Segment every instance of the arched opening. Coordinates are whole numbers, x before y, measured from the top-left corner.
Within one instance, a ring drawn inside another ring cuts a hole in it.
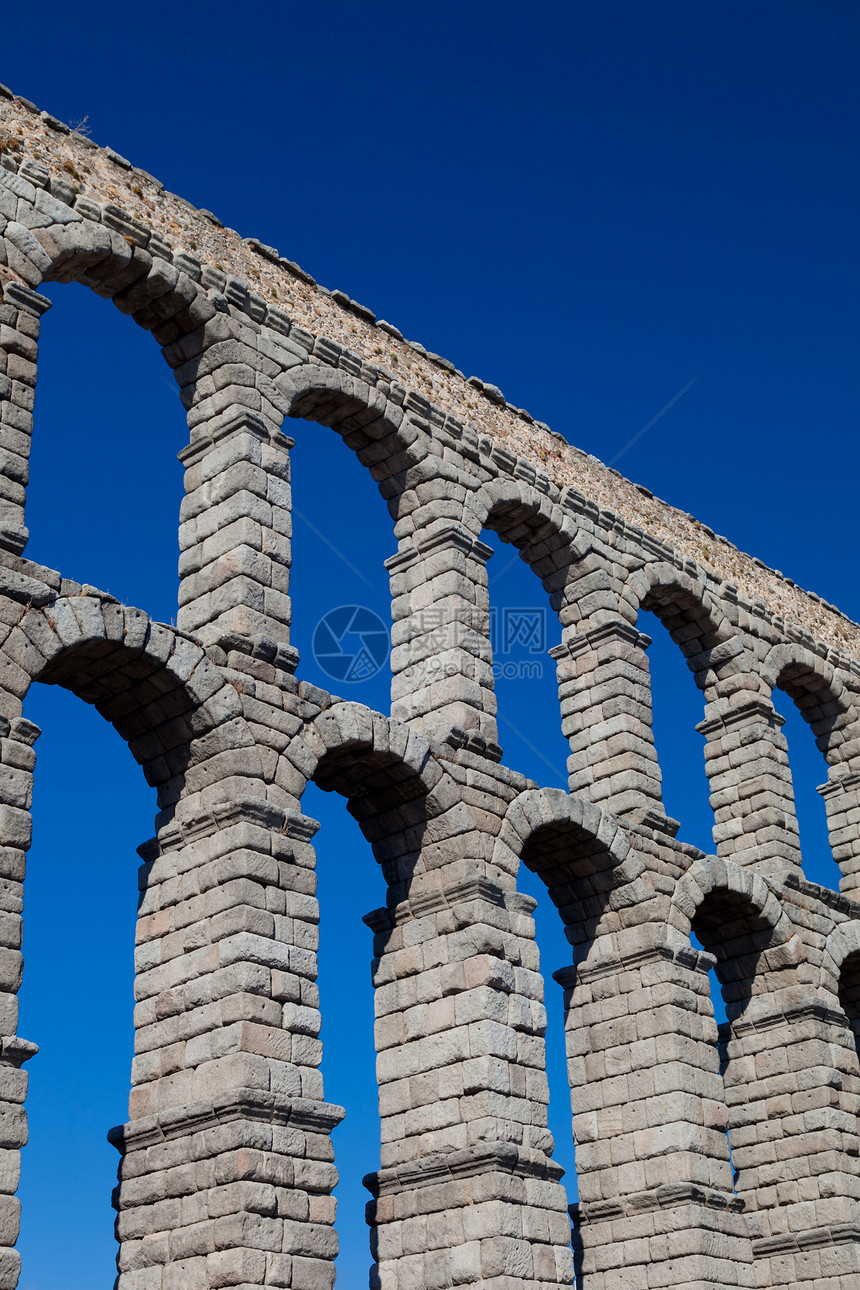
[[[828,839],[827,807],[820,788],[829,768],[840,759],[840,747],[849,718],[847,706],[838,692],[838,684],[827,674],[829,670],[817,657],[795,657],[784,647],[774,650],[776,684],[772,696],[774,705],[784,721],[783,734],[787,740],[804,876],[811,882],[839,891],[841,875]]]
[[[751,1211],[773,1203],[769,1196],[781,1178],[778,1153],[762,1158],[762,1142],[773,1142],[782,1136],[782,1116],[791,1114],[789,1103],[782,1107],[774,1100],[783,1058],[777,1055],[771,1064],[762,1049],[761,1031],[771,1031],[770,1044],[775,1049],[793,1041],[785,1032],[789,1023],[780,1011],[780,992],[797,985],[796,959],[769,913],[755,906],[747,894],[715,887],[701,902],[692,921],[693,940],[716,960],[711,973],[711,995],[716,1030],[706,1069],[714,1123],[706,1127],[712,1157],[731,1163],[734,1189]],[[713,981],[718,983],[723,1009],[715,995]],[[763,1126],[761,1135],[749,1129],[758,1123]],[[723,1103],[727,1111],[727,1121],[722,1120]]]
[[[344,738],[344,717],[337,705],[332,709],[329,736],[334,732],[334,746],[324,753],[302,798],[303,811],[319,810],[322,827],[317,837],[317,892],[320,908],[319,999],[322,1019],[323,1067],[327,1098],[345,1107],[347,1114],[333,1142],[339,1178],[337,1190],[338,1275],[346,1284],[360,1284],[367,1279],[369,1259],[380,1263],[390,1256],[383,1224],[371,1221],[366,1180],[383,1176],[380,1172],[402,1163],[402,1119],[398,1102],[403,1095],[396,1077],[396,1047],[404,1039],[401,1031],[404,1002],[391,988],[392,976],[384,955],[397,950],[399,932],[386,911],[408,900],[415,863],[424,836],[427,783],[389,746],[373,746],[365,739]],[[384,729],[367,711],[358,718],[368,731]],[[405,814],[413,826],[404,832]]]
[[[667,815],[680,821],[679,837],[706,852],[712,850],[714,820],[700,739],[695,730],[703,715],[703,697],[686,662],[681,644],[655,606],[650,613],[643,609],[638,616],[637,626],[652,639],[647,654],[650,677],[652,730],[662,778],[662,798]]]
[[[368,843],[344,801],[335,792],[326,793],[311,782],[302,798],[303,811],[320,821],[321,827],[314,840],[317,857],[317,894],[320,906],[319,986],[323,1052],[322,1069],[327,1100],[344,1107],[347,1114],[332,1138],[339,1178],[335,1192],[339,1249],[336,1266],[338,1282],[348,1286],[366,1284],[371,1257],[365,1212],[368,1196],[362,1181],[364,1175],[379,1169],[380,1123],[375,1067],[373,986],[371,977],[372,935],[362,917],[384,902],[384,884]]]
[[[646,655],[650,676],[652,730],[661,773],[663,805],[669,817],[680,819],[680,837],[707,852],[713,849],[714,826],[733,810],[708,783],[700,741],[695,732],[703,719],[705,702],[702,692],[707,677],[714,679],[709,667],[710,652],[721,643],[725,631],[715,622],[701,586],[671,566],[656,565],[643,583],[637,626],[652,639]]]
[[[843,963],[839,979],[839,1001],[848,1019],[860,1060],[860,950],[847,956]],[[860,1095],[860,1068],[858,1068],[854,1091],[856,1095]]]
[[[784,721],[781,732],[788,745],[788,755],[803,872],[808,881],[838,891],[841,875],[829,844],[825,801],[817,789],[826,777],[827,765],[799,708],[784,690],[774,690],[773,695],[774,708]]]
[[[550,951],[560,966],[552,975],[564,992],[564,1064],[558,1060],[558,1028],[553,1026],[552,998],[548,997],[547,1063],[550,1086],[550,1125],[556,1144],[555,1157],[567,1172],[563,1181],[571,1207],[573,1254],[578,1284],[589,1271],[595,1271],[587,1226],[582,1226],[579,1199],[591,1200],[602,1194],[601,1179],[610,1162],[606,1144],[618,1130],[612,1106],[603,1109],[596,1091],[606,1074],[605,1055],[600,1049],[609,1032],[600,1034],[593,1002],[618,993],[618,962],[606,966],[599,947],[600,928],[614,890],[636,880],[641,868],[629,854],[629,845],[610,818],[595,807],[576,802],[561,791],[526,793],[512,805],[506,824],[513,832],[504,835],[523,860],[517,882],[522,891],[534,888],[558,910],[556,933],[547,935],[540,945],[545,965]],[[515,840],[517,834],[525,838],[519,848]],[[524,869],[534,875],[530,883]],[[561,931],[567,944],[562,950]]]
[[[569,749],[562,733],[556,670],[548,652],[559,640],[560,628],[550,599],[558,590],[559,568],[552,555],[558,555],[562,568],[568,543],[538,508],[516,499],[498,503],[490,512],[480,538],[494,553],[488,564],[490,628],[499,740],[505,751],[505,761],[539,783],[558,788],[567,784],[566,765]]]
[[[176,529],[182,492],[182,471],[175,457],[189,437],[178,386],[152,338],[130,320],[120,320],[111,306],[87,288],[74,284],[47,284],[42,289],[56,304],[42,319],[31,466],[26,512],[31,538],[25,556],[76,579],[99,587],[128,603],[145,605],[154,617],[166,622],[175,620],[178,579]]]
[[[286,422],[283,429],[296,439],[291,451],[292,553],[290,592],[292,603],[291,643],[300,650],[299,676],[331,692],[384,713],[389,712],[391,680],[389,662],[391,622],[390,593],[384,563],[395,548],[390,517],[373,479],[354,453],[340,443],[330,428],[295,418]],[[323,476],[320,470],[321,458],[326,462]]]
[[[21,1287],[62,1283],[75,1290],[113,1282],[117,1249],[111,1195],[116,1180],[117,1152],[105,1137],[109,1128],[127,1119],[132,1052],[133,964],[139,861],[135,849],[151,832],[156,802],[133,758],[118,751],[118,737],[99,714],[59,687],[33,686],[26,704],[26,715],[42,727],[35,772],[33,845],[28,856],[24,900],[24,972],[20,998],[19,1032],[41,1049],[29,1066],[28,1114],[29,1140],[22,1153],[20,1250],[23,1265]],[[58,1203],[45,1206],[48,1190]]]

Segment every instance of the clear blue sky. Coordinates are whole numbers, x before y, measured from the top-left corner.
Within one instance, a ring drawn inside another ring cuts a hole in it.
[[[490,381],[587,451],[610,460],[692,376],[701,379],[617,464],[627,474],[860,619],[856,569],[858,254],[858,10],[856,4],[655,2],[366,4],[150,5],[144,9],[92,3],[79,13],[52,1],[6,12],[0,80],[66,121],[88,116],[92,134],[247,236],[259,236],[463,369]],[[130,1053],[130,972],[138,843],[152,833],[153,797],[115,733],[71,695],[35,686],[26,711],[41,724],[34,845],[29,872],[21,1033],[43,1046],[31,1065],[31,1140],[24,1162],[23,1290],[88,1290],[113,1278],[110,1191],[116,1158],[103,1133],[125,1117]],[[50,288],[57,307],[45,318],[31,489],[29,555],[168,620],[174,616],[183,411],[156,344],[108,304],[77,287]],[[367,1251],[360,1176],[375,1165],[376,1131],[368,972],[370,937],[359,916],[385,898],[372,856],[341,802],[314,791],[305,806],[325,824],[319,836],[326,1094],[351,1112],[335,1138],[342,1175],[340,1285],[366,1285]],[[294,615],[304,677],[325,684],[309,651],[314,623],[337,603],[361,603],[388,617],[387,579],[380,562],[394,549],[387,512],[369,479],[326,430],[294,422]],[[699,695],[676,650],[652,622],[656,728],[669,810],[683,821],[683,837],[708,847],[710,820],[701,754]],[[547,784],[564,782],[553,671],[545,662],[543,679],[499,684],[506,761]],[[815,786],[826,774],[810,736],[785,705],[809,877],[832,881]],[[541,589],[503,550],[491,564],[493,603],[500,608],[542,606]],[[572,1167],[556,986],[549,981],[554,1124],[561,1161]],[[548,973],[567,960],[557,921],[542,904],[540,934]],[[348,696],[384,709],[388,688],[384,677],[352,687]],[[363,582],[314,536],[320,528],[366,572]]]

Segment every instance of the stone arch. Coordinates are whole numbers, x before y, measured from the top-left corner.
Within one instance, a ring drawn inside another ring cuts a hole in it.
[[[834,1000],[837,1000],[848,1018],[857,1040],[860,1046],[860,921],[852,920],[838,925],[827,939],[822,967],[824,985]]]
[[[278,409],[284,417],[305,419],[334,429],[369,471],[387,500],[394,519],[398,517],[398,496],[425,478],[458,478],[455,468],[435,455],[430,471],[425,460],[432,455],[429,437],[383,391],[340,369],[310,363],[290,371],[275,382],[278,393]]]
[[[27,248],[35,270],[28,283],[35,288],[43,282],[81,283],[103,297],[111,299],[120,311],[131,316],[138,325],[154,333],[161,345],[193,330],[216,316],[217,311],[203,287],[185,272],[161,256],[145,249],[151,237],[140,229],[134,237],[83,217],[43,192],[39,204],[48,205],[58,221],[47,226],[34,228]]]
[[[8,709],[6,716],[17,716],[32,681],[62,685],[96,708],[113,725],[143,769],[148,782],[157,789],[161,811],[172,809],[181,798],[202,804],[224,796],[231,783],[247,796],[265,796],[260,757],[242,711],[239,695],[200,646],[167,625],[152,621],[145,613],[94,594],[52,598],[39,607],[25,607],[0,647],[0,700]]]
[[[733,905],[746,905],[773,945],[786,947],[791,962],[796,966],[801,962],[801,944],[771,887],[760,874],[713,856],[707,856],[694,861],[675,887],[668,917],[670,936],[674,931],[687,941],[703,906],[709,898],[725,895]]]
[[[654,613],[682,652],[699,688],[710,698],[720,692],[720,685],[740,673],[750,670],[745,649],[723,607],[698,578],[666,561],[648,562],[626,581],[624,599],[636,617],[640,608]]]
[[[824,799],[831,853],[842,874],[840,888],[850,896],[856,892],[858,871],[860,867],[860,832],[857,827],[857,805],[860,798],[860,714],[855,695],[844,677],[830,662],[798,642],[781,642],[771,647],[759,668],[762,686],[769,698],[777,688],[792,700],[810,729],[827,767],[827,781],[817,789]]]
[[[302,771],[297,802],[306,783],[319,776],[325,783],[325,788],[342,792],[344,796],[367,795],[367,786],[361,783],[355,773],[356,761],[363,757],[380,769],[396,765],[402,767],[401,778],[421,787],[417,791],[422,795],[428,795],[439,781],[443,773],[433,754],[431,743],[413,729],[389,719],[359,703],[340,700],[325,708],[308,722],[295,749],[289,748]],[[382,776],[370,790],[394,785],[391,776]]]
[[[35,387],[40,316],[52,302],[32,290],[46,282],[78,282],[112,303],[155,337],[169,366],[175,369],[184,359],[237,334],[235,321],[213,303],[203,286],[194,278],[193,262],[186,256],[189,272],[172,261],[172,252],[143,225],[108,205],[101,212],[104,222],[88,218],[24,178],[2,171],[0,189],[6,210],[10,200],[16,204],[18,219],[5,227],[1,241],[11,273],[4,289],[4,300],[17,309],[17,321],[4,339],[4,346],[24,360],[23,383]],[[7,443],[0,455],[0,471],[5,479],[0,521],[0,544],[19,554],[27,544],[25,513],[32,420],[32,395],[28,404],[13,409],[17,431],[14,453]],[[199,390],[196,374],[180,378],[181,395],[192,429],[231,405],[248,403],[249,391],[261,411],[268,407],[251,379],[240,379],[215,391],[211,369],[206,369]],[[179,339],[186,347],[186,353],[175,353]]]
[[[525,480],[502,476],[486,482],[470,502],[466,515],[476,516],[477,531],[487,528],[497,533],[503,542],[513,545],[541,582],[550,599],[551,606],[565,622],[569,588],[595,567],[590,538],[582,530],[578,530],[564,508]]]
[[[147,250],[152,236],[142,226],[126,233],[87,218],[41,190],[38,213],[34,205],[36,190],[32,184],[4,171],[0,182],[12,190],[24,223],[10,222],[2,234],[12,249],[10,264],[31,289],[46,281],[79,282],[113,303],[156,337],[182,388],[191,428],[217,417],[226,398],[197,393],[196,384],[222,363],[242,363],[251,371],[251,381],[228,391],[233,414],[237,406],[262,416],[276,428],[284,417],[300,417],[336,428],[376,480],[388,501],[427,475],[428,479],[457,473],[439,456],[428,474],[420,465],[430,453],[429,437],[378,389],[344,371],[307,362],[307,354],[264,326],[269,349],[262,353],[246,323],[231,312],[229,299],[221,295],[213,301],[205,287],[166,259]],[[183,336],[206,329],[197,345],[181,343]],[[233,349],[202,361],[203,352],[227,345]]]
[[[781,720],[763,693],[748,639],[739,629],[730,602],[718,600],[703,581],[695,577],[692,569],[681,569],[667,561],[650,562],[632,576],[625,589],[636,607],[655,613],[682,655],[703,698],[701,716],[694,728],[705,738],[704,767],[709,783],[710,808],[713,812],[713,840],[720,857],[741,859],[764,872],[782,875],[788,864],[799,861],[796,842],[797,829],[786,744],[780,733]],[[744,775],[743,764],[756,760],[762,769],[756,781]]]
[[[299,418],[332,428],[373,478],[394,522],[404,519],[409,527],[424,488],[430,488],[437,499],[440,475],[448,482],[441,487],[447,491],[457,491],[458,474],[451,464],[432,454],[430,439],[384,391],[344,371],[312,362],[284,374],[274,382],[279,413],[286,418]],[[426,562],[412,542],[401,538],[398,551],[385,562],[390,576],[389,591],[395,623],[389,660],[392,672],[392,710],[395,716],[416,716],[417,696],[423,693],[425,711],[434,708],[436,695],[429,696],[429,687],[435,676],[420,648],[417,669],[409,670],[416,660],[404,645],[413,631],[421,634],[422,611],[412,618],[411,596],[399,594],[399,583],[412,581],[417,570],[398,578],[399,566],[412,560],[420,567]],[[460,503],[448,502],[459,514]]]
[[[695,860],[675,887],[668,916],[669,943],[686,948],[694,931],[714,962],[731,1021],[756,1019],[759,1012],[772,1010],[777,992],[802,984],[811,990],[812,978],[801,942],[768,882],[759,874],[711,855]]]
[[[572,935],[575,928],[575,953],[592,945],[605,910],[647,900],[654,894],[641,857],[632,846],[628,833],[613,815],[594,804],[558,789],[528,789],[517,796],[508,808],[494,850],[494,862],[498,868],[515,874],[520,860],[540,876]]]
[[[457,852],[452,846],[452,838],[466,844],[476,825],[453,780],[437,758],[432,744],[415,730],[356,703],[341,701],[321,711],[287,747],[277,779],[288,788],[297,807],[307,784],[312,781],[325,791],[336,791],[346,799],[348,811],[357,819],[381,866],[394,901],[438,885],[438,870],[455,859],[467,868],[479,862],[477,853],[470,858],[468,844]]]
[[[857,1141],[849,1104],[860,1082],[845,1055],[854,1048],[849,1035],[832,1030],[834,1016],[819,992],[819,972],[807,959],[804,945],[768,883],[761,876],[710,856],[696,861],[678,885],[672,904],[673,933],[692,927],[704,945],[720,982],[728,1020],[718,1027],[718,1049],[728,1111],[728,1128],[737,1192],[748,1212],[769,1211],[777,1230],[783,1230],[797,1198],[780,1190],[786,1158],[801,1158],[824,1148],[832,1153],[834,1175],[850,1176]],[[827,1093],[839,1131],[828,1135],[825,1148],[820,1124],[811,1125],[795,1114],[791,1099],[781,1098],[785,1072],[817,1066],[816,1089]],[[753,1247],[763,1280],[770,1279],[769,1261],[775,1253],[764,1244]]]
[[[843,763],[860,753],[860,729],[856,705],[846,684],[831,664],[797,642],[781,642],[771,647],[758,673],[770,692],[778,688],[790,697],[811,729],[828,765]]]
[[[826,944],[825,969],[830,977],[835,980],[847,959],[855,955],[860,955],[860,921],[854,920],[838,924],[828,938]]]
[[[216,432],[240,412],[262,419],[271,429],[276,429],[283,415],[281,394],[272,378],[307,358],[306,352],[280,337],[264,351],[258,332],[222,292],[205,286],[205,271],[192,270],[189,257],[185,257],[189,272],[149,246],[153,235],[133,225],[134,237],[80,216],[52,198],[46,199],[66,214],[64,222],[33,231],[46,259],[40,259],[41,282],[77,282],[106,298],[156,339],[179,387],[192,439]]]
[[[681,650],[699,686],[708,693],[723,681],[731,684],[743,669],[744,649],[706,588],[684,571],[667,562],[648,563],[622,581],[610,575],[608,558],[593,551],[582,563],[583,572],[571,589],[578,621],[564,630],[562,645],[551,652],[557,663],[564,732],[570,740],[569,787],[573,794],[585,793],[620,815],[666,820],[662,799],[662,778],[653,732],[650,668],[646,654],[652,639],[636,626],[640,608],[655,611]],[[594,756],[594,745],[598,745],[603,756]]]

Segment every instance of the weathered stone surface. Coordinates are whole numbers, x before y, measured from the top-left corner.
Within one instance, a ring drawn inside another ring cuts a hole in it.
[[[252,238],[247,243],[119,158],[0,91],[0,111],[21,125],[22,152],[0,157],[0,1045],[0,1287],[16,1285],[20,1149],[27,1143],[25,1063],[37,1048],[15,1034],[36,729],[20,711],[33,680],[66,686],[110,719],[159,793],[156,837],[141,848],[130,1120],[110,1134],[120,1153],[117,1217],[119,1290],[214,1290],[224,1286],[322,1290],[334,1283],[337,1108],[323,1099],[314,822],[300,808],[308,781],[346,796],[388,884],[386,907],[371,912],[382,1167],[368,1178],[375,1284],[386,1290],[556,1290],[577,1280],[587,1290],[765,1287],[853,1290],[860,1276],[860,628],[705,530],[718,549],[700,567],[698,526],[642,493],[505,402],[499,388],[463,373]],[[44,280],[81,281],[156,335],[188,411],[177,630],[24,558],[27,470]],[[291,503],[287,417],[331,426],[374,477],[392,515],[392,713],[376,714],[304,682],[290,638]],[[538,788],[499,764],[484,526],[496,531],[531,565],[560,621],[557,663],[561,727],[570,746],[568,791]],[[659,615],[701,689],[716,855],[702,856],[665,813],[652,731],[648,641],[635,625],[640,607]],[[541,876],[565,926],[573,962],[560,966],[580,1200],[570,1215],[547,1124],[546,1013],[531,901],[516,890],[521,862]],[[796,702],[826,760],[825,805],[841,895],[804,881],[788,755],[771,695],[778,687]],[[417,383],[439,392],[437,405],[377,363],[381,331],[387,347],[407,348]],[[298,326],[271,292],[287,280],[320,330]],[[180,208],[194,235],[194,256],[159,213]],[[730,1018],[718,1031],[707,984],[716,970]],[[65,179],[87,155],[83,193]],[[744,585],[723,580],[723,545]],[[144,189],[159,196],[153,211],[136,200]]]

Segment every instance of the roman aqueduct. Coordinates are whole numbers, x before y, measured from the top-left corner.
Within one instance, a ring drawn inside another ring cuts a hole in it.
[[[217,1287],[330,1288],[335,1271],[333,1130],[344,1113],[324,1100],[316,972],[315,823],[301,810],[309,781],[345,797],[383,871],[387,903],[372,916],[382,1158],[371,1187],[372,1284],[384,1290],[555,1290],[577,1282],[587,1290],[760,1287],[855,1290],[860,1283],[860,626],[574,448],[488,385],[463,374],[259,242],[242,239],[122,159],[0,88],[0,844],[0,1288],[17,1285],[17,1154],[26,1140],[24,1065],[35,1046],[17,1034],[22,902],[37,728],[21,714],[32,681],[65,686],[111,721],[158,792],[157,836],[141,850],[134,1058],[128,1122],[112,1132],[120,1157],[117,1211],[119,1290],[213,1290]],[[26,559],[25,499],[44,282],[82,282],[152,334],[179,383],[188,416],[177,628]],[[392,699],[388,715],[336,699],[306,681],[290,638],[290,417],[332,427],[372,476],[391,517]],[[569,791],[541,788],[501,764],[494,699],[484,527],[520,550],[558,617],[556,660],[562,729],[570,744]],[[657,614],[683,654],[703,701],[701,726],[715,818],[712,856],[685,843],[662,806],[641,608]],[[547,1123],[543,993],[530,899],[517,890],[521,862],[542,877],[573,947],[562,973],[579,1197],[572,1219]],[[803,878],[787,750],[772,697],[778,688],[795,700],[821,752],[830,841],[843,878],[839,895]],[[378,362],[380,333],[387,352],[410,353],[411,386]],[[707,983],[714,964],[729,1008],[718,1034]]]

